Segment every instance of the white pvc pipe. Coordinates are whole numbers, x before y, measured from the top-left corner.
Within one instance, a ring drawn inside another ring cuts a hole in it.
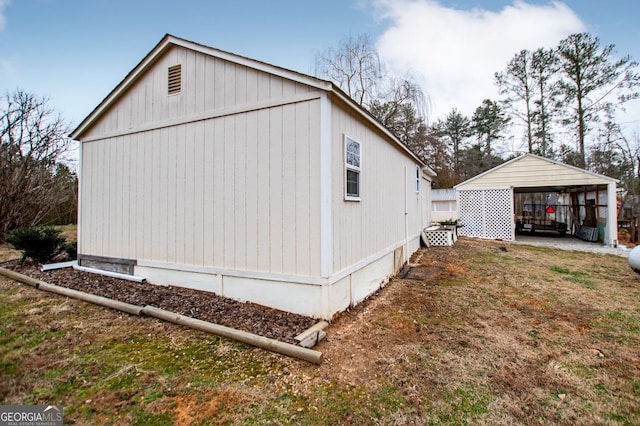
[[[68,261],[66,262],[61,262],[42,265],[41,270],[42,272],[47,271],[65,268],[70,267],[72,267],[78,263],[75,261]]]
[[[146,278],[125,274],[109,271],[93,268],[85,267],[75,264],[72,266],[75,270],[92,273],[98,274],[115,278],[142,283],[146,282]]]

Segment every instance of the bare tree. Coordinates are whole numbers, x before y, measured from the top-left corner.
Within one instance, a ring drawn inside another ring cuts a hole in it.
[[[622,132],[619,132],[619,136],[616,140],[617,147],[623,159],[626,168],[620,179],[621,185],[624,190],[622,202],[622,206],[631,205],[631,218],[633,223],[631,235],[631,242],[637,243],[640,236],[640,230],[637,221],[640,214],[640,137],[636,132],[631,140],[625,136]],[[620,209],[619,218],[625,213],[624,209]]]
[[[377,96],[377,89],[382,79],[383,74],[381,62],[377,51],[370,43],[367,35],[363,34],[356,37],[350,36],[342,40],[337,48],[330,48],[323,53],[316,56],[316,75],[333,82],[356,102],[368,110],[372,102]]]
[[[370,44],[368,36],[361,35],[356,37],[351,36],[343,40],[337,48],[331,48],[316,56],[315,64],[317,76],[330,80],[383,124],[389,127],[393,131],[397,128],[406,126],[397,126],[408,111],[407,104],[411,105],[411,111],[417,120],[411,124],[416,125],[410,132],[417,133],[420,126],[426,127],[425,123],[427,119],[428,107],[427,97],[410,75],[398,76],[388,75],[375,48]],[[401,135],[395,134],[398,138],[407,143]]]
[[[56,167],[71,147],[71,141],[66,135],[70,132],[67,124],[47,106],[48,100],[18,89],[13,93],[8,93],[0,99],[0,238],[10,230],[18,227],[36,225],[56,205],[58,198],[56,190]]]

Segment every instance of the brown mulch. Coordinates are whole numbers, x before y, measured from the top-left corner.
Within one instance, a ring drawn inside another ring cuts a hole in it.
[[[48,283],[140,306],[150,305],[176,313],[281,341],[296,344],[294,337],[316,323],[315,319],[266,307],[249,302],[245,303],[219,296],[213,293],[174,286],[164,286],[147,283],[139,283],[76,270],[68,268],[42,272],[38,264],[26,262],[22,265],[12,261],[1,266]]]

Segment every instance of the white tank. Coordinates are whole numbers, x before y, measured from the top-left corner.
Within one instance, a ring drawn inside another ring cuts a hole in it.
[[[640,246],[636,246],[635,248],[631,250],[628,257],[628,261],[631,267],[636,273],[640,274]]]

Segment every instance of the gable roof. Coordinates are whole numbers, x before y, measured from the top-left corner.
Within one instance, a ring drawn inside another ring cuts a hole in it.
[[[451,188],[446,188],[442,189],[432,189],[432,201],[453,201],[457,200],[457,193],[455,189]]]
[[[163,53],[173,46],[180,46],[200,53],[271,74],[334,94],[353,110],[387,136],[390,140],[422,166],[430,176],[436,176],[435,171],[427,165],[408,148],[371,114],[358,104],[339,88],[331,82],[239,55],[166,34],[161,40],[136,66],[75,129],[69,136],[77,140],[127,91],[141,75],[145,73]]]
[[[453,187],[458,190],[477,189],[485,189],[502,187],[527,188],[558,187],[607,184],[619,182],[612,178],[549,159],[532,154],[524,154],[459,184]]]

